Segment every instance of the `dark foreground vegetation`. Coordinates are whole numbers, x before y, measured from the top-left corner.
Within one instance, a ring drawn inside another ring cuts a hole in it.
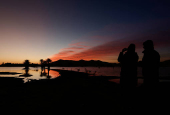
[[[128,89],[125,91],[121,90],[120,85],[115,83],[108,81],[108,77],[103,77],[105,76],[99,78],[87,75],[83,73],[70,71],[58,70],[62,76],[55,79],[49,79],[36,81],[36,80],[23,84],[22,79],[10,78],[4,78],[0,77],[0,107],[2,112],[13,114],[74,114],[82,115],[95,114],[111,115],[117,114],[127,114],[131,113],[137,114],[141,113],[145,114],[149,113],[153,114],[156,113],[161,112],[161,114],[165,112],[169,112],[169,106],[167,105],[170,101],[170,96],[169,92],[170,84],[165,82],[160,83],[158,88],[152,88],[148,89],[143,86],[140,86],[133,90],[134,91]]]

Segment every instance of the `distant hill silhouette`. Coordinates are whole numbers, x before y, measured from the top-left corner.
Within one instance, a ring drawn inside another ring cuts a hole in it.
[[[89,66],[94,67],[113,67],[117,64],[115,63],[111,63],[105,62],[98,60],[92,60],[88,61],[82,60],[77,61],[71,60],[61,60],[61,59],[57,61],[51,63],[51,66],[68,67],[85,67]]]
[[[170,67],[170,60],[168,60],[161,62],[160,65],[162,67]]]
[[[91,61],[81,60],[77,61],[71,60],[65,60],[59,59],[61,60],[55,61],[50,63],[50,66],[57,67],[110,67],[121,66],[120,63],[113,63],[105,62],[98,60],[89,60]],[[0,67],[23,67],[26,65],[22,64],[6,63],[4,63],[0,65]],[[160,62],[160,67],[170,67],[170,60],[166,60],[162,62]],[[28,66],[32,67],[36,67],[41,66],[40,64],[36,64],[32,63]],[[138,67],[141,67],[142,65],[142,61],[139,61],[138,63]]]
[[[160,62],[160,67],[170,67],[170,60],[166,60],[162,62]],[[139,67],[143,66],[142,65],[142,61],[139,61],[138,64]]]

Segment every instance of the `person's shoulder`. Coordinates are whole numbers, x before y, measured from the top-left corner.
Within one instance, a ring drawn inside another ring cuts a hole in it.
[[[155,50],[154,51],[153,50],[154,54],[160,56],[159,52]]]
[[[153,51],[153,52],[159,54],[158,51],[154,50]]]

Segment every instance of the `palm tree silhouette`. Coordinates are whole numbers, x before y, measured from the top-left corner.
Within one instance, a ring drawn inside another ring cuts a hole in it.
[[[43,59],[40,59],[41,65],[43,63]]]
[[[48,67],[48,71],[50,69],[50,65],[51,59],[49,57],[47,60]]]
[[[48,69],[48,75],[49,77],[50,65],[51,59],[49,58],[47,59]]]
[[[51,59],[49,57],[47,60],[48,66],[51,61]]]
[[[29,64],[30,64],[29,60],[25,60],[24,65],[25,65],[25,69],[28,69],[29,68]]]
[[[29,64],[30,64],[29,60],[25,60],[24,62],[25,68],[24,67],[25,71],[25,74],[19,76],[26,76],[24,77],[32,76],[28,74],[29,68]]]

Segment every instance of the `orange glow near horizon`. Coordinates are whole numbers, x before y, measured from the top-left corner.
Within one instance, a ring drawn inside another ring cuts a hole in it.
[[[170,24],[169,7],[167,3],[151,2],[133,2],[133,5],[129,2],[120,2],[112,0],[93,0],[73,0],[75,1],[67,0],[1,0],[0,7],[1,8],[0,13],[1,18],[0,21],[0,64],[5,63],[22,63],[26,60],[28,60],[32,63],[40,63],[40,59],[46,60],[47,58],[51,58],[53,62],[60,59],[67,60],[100,60],[106,62],[117,63],[117,58],[122,49],[129,46],[132,43],[136,44],[136,50],[141,60],[143,55],[142,53],[143,49],[142,45],[145,40],[153,40],[156,50],[161,54],[161,61],[170,59]]]

